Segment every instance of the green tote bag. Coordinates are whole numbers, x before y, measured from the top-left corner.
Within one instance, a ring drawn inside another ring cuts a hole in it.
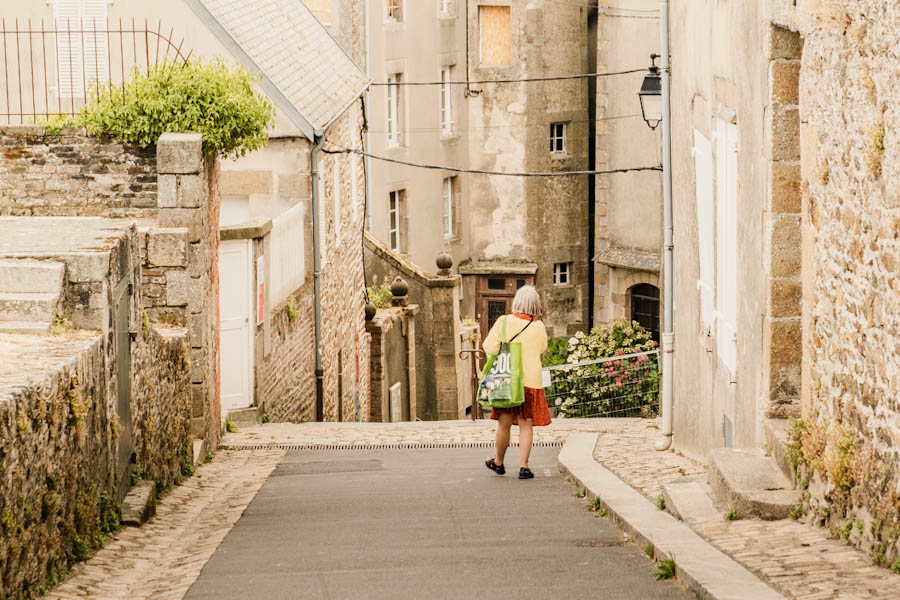
[[[508,316],[503,316],[501,344],[498,354],[489,356],[482,373],[478,388],[478,400],[483,408],[507,408],[519,406],[524,403],[524,386],[522,378],[523,372],[521,343],[512,341],[531,325],[531,321],[518,333],[511,339],[507,341],[507,326]]]

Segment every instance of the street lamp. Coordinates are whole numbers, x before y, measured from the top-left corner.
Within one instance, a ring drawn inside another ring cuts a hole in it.
[[[652,62],[649,72],[645,77],[640,90],[638,93],[644,120],[651,129],[655,130],[659,125],[662,120],[662,87],[659,69],[655,62],[659,55],[654,53],[650,55]]]

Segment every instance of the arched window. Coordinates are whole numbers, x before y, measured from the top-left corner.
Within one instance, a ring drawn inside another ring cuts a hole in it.
[[[647,284],[639,284],[634,286],[630,289],[631,305],[631,319],[638,322],[641,326],[651,332],[652,339],[659,342],[660,338],[660,312],[659,289],[653,285]]]

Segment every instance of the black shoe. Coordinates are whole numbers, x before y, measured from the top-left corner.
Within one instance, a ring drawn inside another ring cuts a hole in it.
[[[496,464],[495,459],[491,458],[485,461],[485,466],[499,475],[505,475],[505,466],[501,464],[501,465]]]
[[[527,467],[521,467],[519,473],[519,479],[530,479],[534,478],[534,473]]]

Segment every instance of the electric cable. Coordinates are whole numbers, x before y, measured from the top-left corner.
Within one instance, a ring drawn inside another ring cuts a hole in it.
[[[504,176],[529,177],[551,177],[611,174],[646,171],[662,171],[662,166],[652,166],[599,170],[584,170],[549,172],[507,172],[477,169],[473,169],[417,163],[375,155],[358,149],[347,148],[330,140],[326,139],[328,143],[336,146],[339,150],[322,149],[321,151],[327,154],[341,154],[354,153],[377,160],[418,168],[461,173]]]
[[[591,73],[538,77],[506,79],[472,80],[461,80],[426,82],[406,82],[402,81],[394,82],[374,82],[369,85],[375,87],[400,86],[419,86],[452,85],[493,84],[572,80],[576,79],[597,78],[648,72],[648,68],[644,68],[604,73]]]

